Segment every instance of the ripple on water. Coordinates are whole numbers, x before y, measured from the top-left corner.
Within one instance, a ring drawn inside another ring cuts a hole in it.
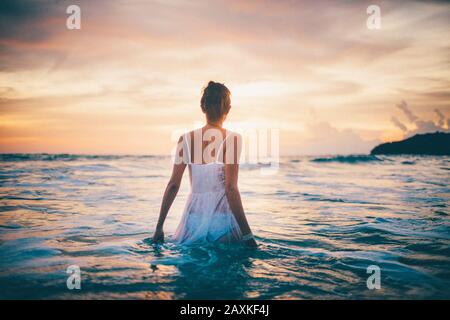
[[[308,157],[292,157],[281,160],[278,174],[261,177],[258,165],[243,166],[240,178],[240,187],[246,211],[259,245],[257,251],[237,245],[199,246],[190,247],[177,245],[170,238],[178,223],[188,191],[186,179],[167,219],[165,244],[156,246],[151,243],[151,233],[156,222],[162,194],[170,168],[169,157],[39,155],[2,156],[0,175],[0,282],[2,286],[1,298],[45,298],[68,299],[76,298],[185,299],[211,298],[220,299],[357,299],[450,298],[449,250],[448,193],[448,158],[428,157],[391,157],[353,156],[312,158]],[[82,272],[82,292],[75,294],[66,290],[67,270],[68,265],[79,265]],[[380,266],[382,276],[382,290],[372,291],[366,288],[367,268],[370,264]]]

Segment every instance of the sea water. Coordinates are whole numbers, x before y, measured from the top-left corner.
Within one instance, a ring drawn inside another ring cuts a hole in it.
[[[189,189],[187,171],[179,194],[170,211],[165,225],[166,243],[155,247],[150,241],[158,216],[161,199],[171,171],[170,157],[144,156],[82,156],[78,155],[17,154],[0,156],[0,298],[47,299],[308,299],[450,299],[450,286],[449,157],[387,156],[281,157],[278,172],[271,175],[261,174],[260,165],[241,165],[239,185],[247,217],[259,244],[256,250],[237,245],[181,246],[169,241],[181,216]],[[370,289],[367,284],[369,266],[379,266],[380,289]],[[72,268],[79,268],[79,289],[68,284]]]

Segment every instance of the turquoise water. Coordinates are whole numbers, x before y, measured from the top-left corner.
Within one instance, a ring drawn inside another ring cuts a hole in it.
[[[0,298],[59,299],[121,298],[126,299],[353,299],[407,299],[450,298],[450,286],[449,157],[385,157],[357,156],[335,157],[289,157],[281,159],[279,171],[275,175],[263,176],[258,165],[243,165],[240,174],[240,188],[247,216],[260,245],[256,251],[239,246],[183,247],[169,242],[155,248],[149,241],[157,218],[162,194],[170,173],[170,159],[166,157],[42,155],[0,155]],[[186,175],[182,187],[169,214],[165,229],[166,235],[173,233],[180,218],[188,190]],[[66,268],[71,265],[79,265],[81,272],[81,290],[68,290]],[[368,265],[378,265],[381,271],[381,290],[369,290],[366,285]]]

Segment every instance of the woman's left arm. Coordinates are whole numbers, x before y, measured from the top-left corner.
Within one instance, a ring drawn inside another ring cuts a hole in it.
[[[232,145],[233,149],[232,152],[231,163],[227,161],[225,165],[225,190],[227,199],[231,210],[236,220],[243,235],[244,239],[248,237],[245,241],[248,245],[252,247],[256,247],[257,245],[252,233],[246,217],[244,211],[238,186],[238,182],[239,160],[241,151],[241,147],[240,136],[233,138],[234,141]]]

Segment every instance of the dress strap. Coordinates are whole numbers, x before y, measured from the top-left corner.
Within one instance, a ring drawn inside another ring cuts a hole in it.
[[[187,164],[190,164],[191,162],[191,158],[190,141],[191,141],[190,136],[190,132],[183,134],[183,142],[185,143],[186,147],[186,149],[183,148],[183,152],[185,151],[186,151],[186,158],[184,154],[184,152],[183,154],[183,158],[186,159],[187,159]]]
[[[227,130],[225,130],[226,134],[225,138],[221,143],[218,149],[216,156],[216,163],[219,159],[219,158],[223,153],[223,146],[227,139],[231,134],[229,134]]]

